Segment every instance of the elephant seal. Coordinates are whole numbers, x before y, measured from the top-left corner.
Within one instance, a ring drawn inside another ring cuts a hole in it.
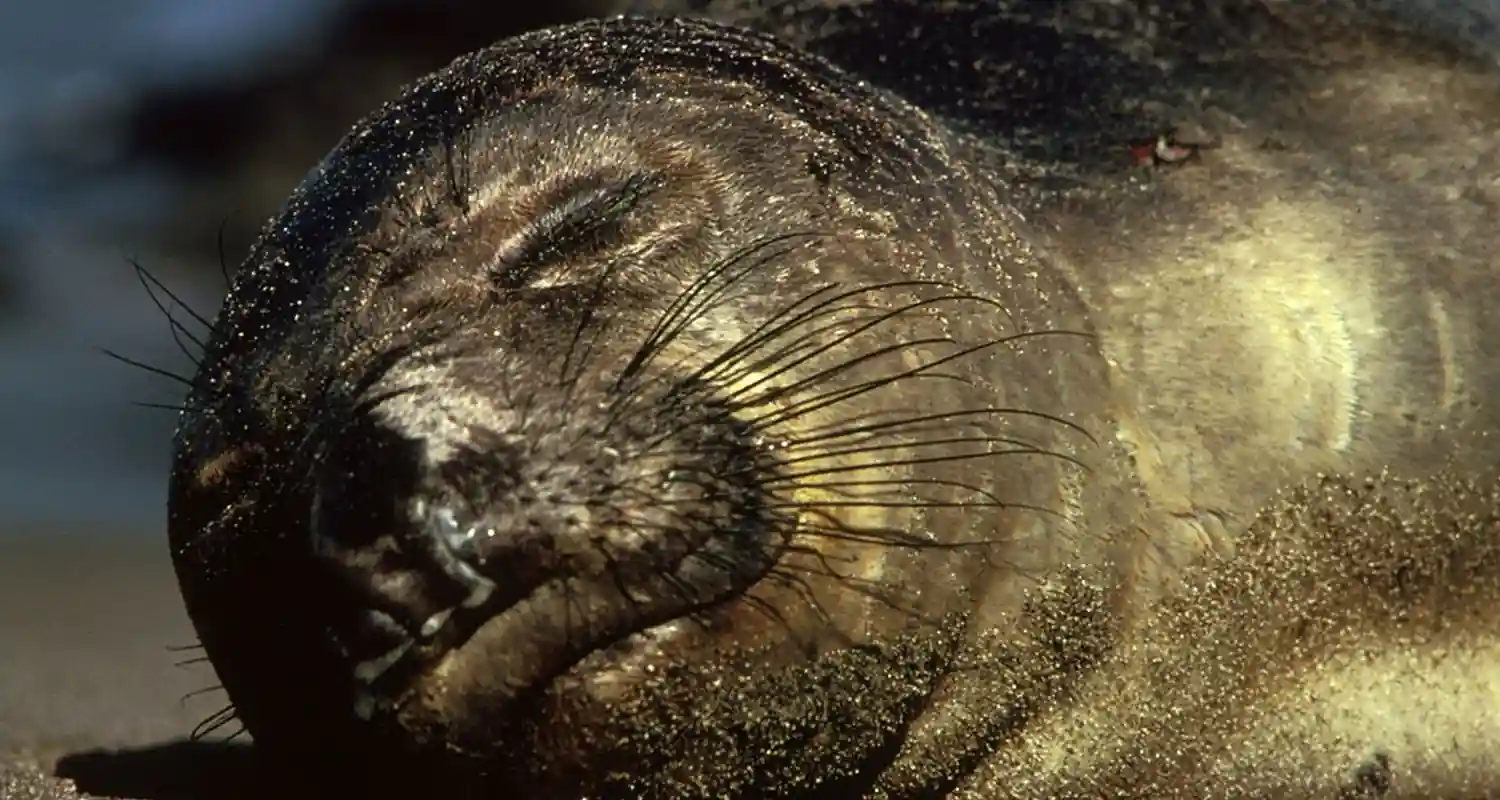
[[[185,604],[239,717],[268,756],[312,773],[438,797],[502,791],[547,798],[1320,797],[1404,787],[1456,795],[1500,787],[1492,754],[1491,681],[1494,505],[1485,484],[1464,481],[1497,463],[1500,318],[1494,213],[1500,118],[1495,65],[1449,41],[1362,9],[1235,0],[1180,5],[870,0],[830,4],[710,5],[679,17],[596,20],[508,39],[420,81],[355,128],[295,191],[239,270],[207,344],[175,441],[169,532]],[[1402,476],[1340,483],[1325,474],[1378,475],[1389,465]]]

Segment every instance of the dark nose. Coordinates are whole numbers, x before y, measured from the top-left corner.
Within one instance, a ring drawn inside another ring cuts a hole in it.
[[[333,589],[328,607],[319,610],[327,618],[329,635],[347,661],[348,674],[356,689],[355,709],[368,718],[380,683],[389,679],[424,644],[437,641],[455,615],[483,607],[495,596],[496,582],[480,574],[463,555],[475,533],[462,528],[453,510],[422,500],[420,459],[423,445],[368,420],[353,420],[325,447],[320,460],[308,531],[317,565]]]

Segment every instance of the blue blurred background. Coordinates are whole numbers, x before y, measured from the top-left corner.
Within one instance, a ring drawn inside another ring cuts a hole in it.
[[[173,413],[135,404],[179,402],[181,386],[106,358],[100,347],[182,374],[192,366],[174,343],[168,324],[138,282],[131,260],[141,263],[197,311],[211,317],[225,287],[223,269],[237,266],[257,229],[299,178],[352,122],[406,81],[506,34],[607,9],[608,0],[529,4],[442,0],[7,0],[0,2],[0,532],[162,531]]]

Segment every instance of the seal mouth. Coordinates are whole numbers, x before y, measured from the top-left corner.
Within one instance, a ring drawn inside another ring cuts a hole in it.
[[[512,707],[587,662],[590,675],[621,669],[644,654],[667,625],[731,601],[755,585],[774,568],[791,530],[764,489],[764,453],[727,412],[672,435],[693,440],[654,452],[628,452],[604,443],[551,457],[537,454],[533,438],[518,451],[509,440],[464,432],[472,447],[435,460],[432,439],[416,439],[377,421],[351,426],[327,452],[312,509],[313,550],[326,573],[342,588],[330,634],[347,667],[353,714],[366,722],[426,715],[434,706],[482,699],[498,718],[513,717]],[[684,459],[682,453],[703,454],[700,464]],[[466,482],[486,487],[478,494],[463,487]]]

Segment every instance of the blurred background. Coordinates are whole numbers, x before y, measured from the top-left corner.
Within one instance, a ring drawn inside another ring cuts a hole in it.
[[[100,347],[180,374],[190,367],[131,265],[139,262],[200,314],[211,319],[225,286],[224,275],[239,264],[258,229],[305,172],[351,124],[408,81],[466,52],[525,29],[612,10],[611,0],[523,3],[439,0],[7,0],[0,2],[0,536],[20,530],[161,532],[173,413],[135,404],[179,402],[182,386],[107,358]]]

